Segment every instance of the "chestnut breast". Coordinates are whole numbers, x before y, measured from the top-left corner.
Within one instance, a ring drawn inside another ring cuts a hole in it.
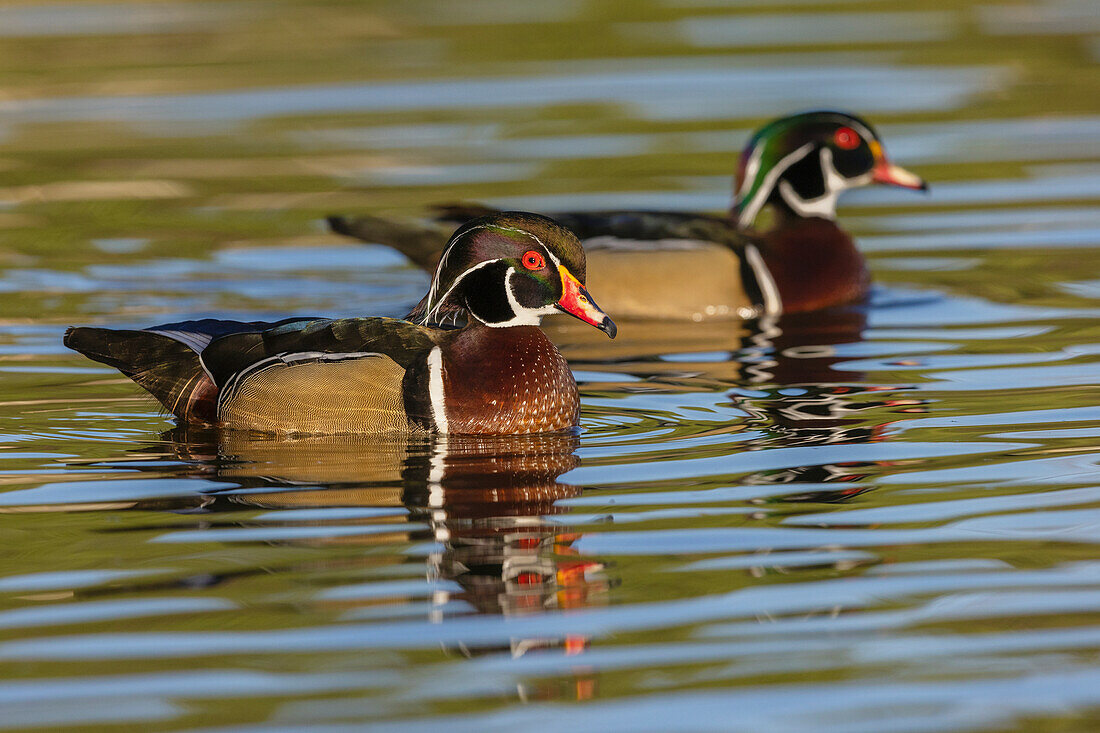
[[[475,325],[449,335],[441,345],[442,354],[443,394],[449,433],[506,434],[558,431],[569,429],[577,424],[579,415],[579,399],[575,381],[565,359],[539,328],[532,326],[497,328]]]
[[[864,260],[849,235],[830,220],[815,217],[797,220],[772,230],[766,235],[767,247],[763,254],[765,262],[781,294],[784,312],[788,313],[809,311],[859,300],[866,295],[869,285],[869,277]]]

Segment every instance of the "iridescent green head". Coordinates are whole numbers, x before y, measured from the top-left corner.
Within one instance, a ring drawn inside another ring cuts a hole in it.
[[[503,212],[471,220],[455,231],[442,254],[429,293],[409,317],[425,325],[443,326],[473,319],[487,326],[498,328],[539,324],[543,316],[558,313],[570,314],[604,331],[614,339],[616,327],[609,317],[598,308],[584,287],[586,264],[584,250],[575,234],[546,217],[524,212]]]
[[[835,219],[837,199],[843,191],[875,182],[927,191],[927,186],[921,178],[888,161],[877,133],[867,122],[853,115],[836,111],[814,111],[789,116],[770,122],[755,133],[743,150],[735,182],[735,193],[732,213],[741,228],[749,228],[765,204],[771,203],[796,216]]]

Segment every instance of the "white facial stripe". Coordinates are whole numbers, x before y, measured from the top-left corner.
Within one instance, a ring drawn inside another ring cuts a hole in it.
[[[515,232],[523,234],[532,238],[545,249],[548,249],[538,236],[526,230],[499,224],[493,224],[491,225],[486,225],[485,228],[494,228],[502,230]]]
[[[825,191],[823,195],[814,199],[802,199],[787,180],[780,181],[778,189],[783,199],[795,212],[804,217],[817,216],[831,220],[836,218],[836,208],[839,195],[845,190],[871,182],[872,172],[853,178],[846,178],[835,169],[831,148],[823,147],[820,152],[820,160],[824,178]]]
[[[443,377],[443,365],[441,348],[437,345],[428,353],[427,362],[429,373],[429,395],[432,411],[432,415],[437,431],[444,434],[448,432],[448,422],[446,414]]]
[[[827,192],[823,195],[815,199],[801,199],[787,180],[782,180],[778,187],[781,196],[788,206],[801,217],[805,218],[812,217],[819,217],[833,220],[836,216],[837,192]]]
[[[515,268],[509,268],[506,274],[505,281],[505,293],[514,315],[513,320],[520,318],[528,309],[521,305],[516,297],[513,285],[512,280],[516,273]],[[535,323],[530,325],[537,325],[539,319],[535,318]]]
[[[483,224],[472,227],[450,242],[443,253],[438,264],[434,275],[425,306],[425,323],[429,322],[431,316],[447,299],[459,281],[470,272],[490,262],[497,262],[500,258],[480,263],[472,267],[460,274],[442,298],[436,299],[440,277],[454,244],[474,231],[482,229],[495,229],[516,232],[532,238],[541,246],[550,260],[554,262],[555,266],[560,265],[560,261],[542,241],[537,235],[524,229],[498,224]]]
[[[746,164],[746,167],[740,191],[737,192],[737,197],[742,198],[748,193],[759,170],[761,159],[765,145],[765,140],[761,140],[754,148]]]
[[[546,253],[551,262],[553,263],[556,269],[561,266],[560,260],[548,249],[546,249]]]
[[[495,327],[503,327],[517,325],[539,325],[542,316],[556,312],[556,308],[549,306],[537,309],[528,308],[519,303],[514,293],[511,282],[512,276],[516,274],[515,268],[510,267],[506,275],[505,282],[506,296],[516,316],[508,321],[491,324],[485,324]],[[485,260],[469,268],[459,275],[451,286],[431,310],[426,310],[423,320],[424,325],[432,322],[436,313],[447,301],[451,294],[463,279],[472,272],[493,263],[502,261],[501,259]],[[547,255],[557,265],[561,265],[559,261],[550,251],[546,250]]]
[[[746,247],[746,258],[753,271],[762,294],[765,315],[774,316],[782,314],[782,301],[777,286],[756,246],[749,243]]]
[[[875,135],[865,126],[853,119],[847,119],[847,124],[858,132],[865,141],[869,143],[872,141],[876,140]]]
[[[755,196],[743,210],[738,221],[739,226],[746,228],[752,223],[770,194],[777,180],[789,167],[803,158],[813,149],[814,143],[807,143],[781,159],[766,175]]]
[[[742,211],[738,224],[743,227],[748,227],[758,214],[774,185],[777,177],[801,157],[800,152],[804,155],[813,144],[808,143],[782,159],[768,174],[756,196]],[[816,199],[811,202],[799,198],[789,186],[784,190],[783,182],[779,182],[780,193],[791,208],[802,215],[804,211],[811,215],[823,216],[831,219],[835,219],[835,195],[832,205],[827,207],[827,202],[818,203],[821,199]],[[745,176],[740,189],[736,195],[738,205],[750,189],[759,169],[760,160],[766,141],[761,140],[753,150],[746,165]],[[830,159],[828,168],[823,165],[826,175],[834,174],[844,182],[844,186],[831,188],[826,183],[827,191],[838,192],[870,182],[870,174],[851,179],[846,179],[839,175],[831,163],[831,150]],[[868,143],[878,139],[870,129],[855,119],[842,117],[841,123],[852,128]],[[792,160],[787,160],[793,156],[797,156]],[[823,153],[829,148],[822,148]]]
[[[426,304],[426,313],[432,311],[432,305],[438,291],[438,287],[441,275],[451,251],[451,247],[447,247],[443,252],[437,265],[437,268],[433,276]]]
[[[462,272],[455,280],[443,296],[436,303],[434,307],[425,310],[425,315],[423,321],[426,324],[430,322],[438,309],[444,305],[451,294],[463,279],[472,272],[493,263],[501,261],[498,259],[484,261],[473,266]],[[436,288],[433,283],[433,290]]]
[[[554,263],[555,268],[561,265],[560,261],[546,245],[542,241],[538,236],[531,232],[521,229],[497,224],[489,225],[489,228],[495,228],[524,234],[534,239],[541,247],[549,260]]]
[[[512,319],[503,322],[485,323],[488,327],[500,328],[524,325],[530,325],[539,326],[542,316],[558,312],[556,307],[552,304],[535,309],[522,306],[516,297],[512,284],[512,277],[518,272],[513,268],[509,268],[505,280],[505,293],[514,315]]]
[[[481,229],[489,229],[490,225],[478,225],[469,229],[449,242],[442,255],[436,269],[429,292],[429,296],[426,305],[426,312],[430,313],[433,309],[432,304],[435,299],[441,274],[455,243],[475,231]],[[444,297],[444,300],[453,288],[452,286]],[[463,273],[455,282],[457,283],[465,273]]]

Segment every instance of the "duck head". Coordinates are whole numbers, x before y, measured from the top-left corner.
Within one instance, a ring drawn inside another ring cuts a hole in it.
[[[920,177],[888,161],[877,133],[868,123],[853,115],[835,111],[815,111],[785,117],[769,123],[755,133],[743,151],[735,181],[735,192],[732,214],[740,228],[748,229],[765,204],[771,203],[796,216],[835,219],[837,200],[842,191],[874,183],[880,183],[925,191],[928,186]]]
[[[618,327],[599,307],[585,289],[586,263],[583,247],[574,234],[547,217],[523,212],[502,212],[471,220],[455,231],[442,253],[429,292],[409,316],[410,320],[433,326],[457,325],[461,320],[471,318],[489,327],[500,328],[525,325],[539,325],[543,316],[559,313],[567,313],[615,337]]]

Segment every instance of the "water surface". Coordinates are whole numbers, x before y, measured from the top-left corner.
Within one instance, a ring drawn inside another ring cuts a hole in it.
[[[743,0],[536,3],[346,2],[209,3],[28,3],[0,9],[0,417],[0,729],[194,731],[512,729],[864,731],[1093,730],[1100,724],[1100,327],[1100,73],[1095,9],[1087,2],[813,2],[770,5]],[[415,215],[428,202],[464,199],[542,210],[566,207],[726,208],[736,156],[751,130],[769,116],[820,105],[851,108],[876,122],[893,157],[931,180],[931,196],[875,188],[848,195],[841,214],[869,257],[877,285],[869,304],[764,324],[621,324],[617,341],[564,322],[546,326],[572,362],[584,402],[580,435],[486,440],[258,439],[176,428],[128,379],[63,349],[59,339],[68,324],[132,326],[217,315],[252,320],[298,314],[401,314],[421,297],[428,279],[390,251],[326,235],[320,218],[335,211]]]

